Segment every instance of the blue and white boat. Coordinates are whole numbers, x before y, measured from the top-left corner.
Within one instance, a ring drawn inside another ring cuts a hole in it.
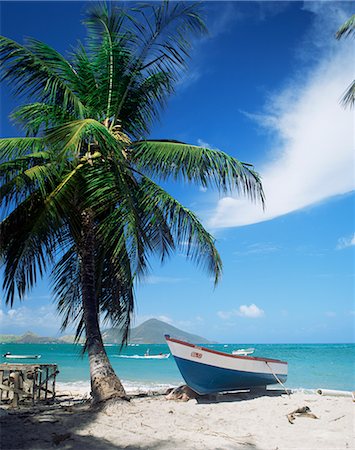
[[[287,362],[275,359],[235,355],[221,352],[192,344],[172,338],[165,334],[165,338],[182,376],[189,387],[199,394],[206,394],[220,392],[227,392],[264,386],[285,382],[287,378],[288,368]]]

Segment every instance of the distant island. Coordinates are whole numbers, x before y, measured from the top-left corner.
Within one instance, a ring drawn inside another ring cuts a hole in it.
[[[193,343],[203,344],[214,343],[201,336],[188,333],[158,319],[149,319],[138,326],[130,330],[129,343],[144,344],[161,344],[165,343],[164,335],[168,334],[175,338]],[[22,335],[0,335],[0,343],[7,343],[40,344],[65,344],[74,342],[74,336],[63,336],[58,338],[50,337],[43,337],[29,331]],[[110,328],[102,332],[104,343],[121,344],[121,334],[119,328]],[[82,338],[79,342],[83,342]]]

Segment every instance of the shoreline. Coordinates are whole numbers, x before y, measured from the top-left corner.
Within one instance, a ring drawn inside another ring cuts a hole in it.
[[[119,402],[109,403],[103,408],[91,409],[83,394],[73,392],[73,398],[65,397],[64,391],[58,391],[58,397],[64,394],[59,403],[53,406],[39,406],[32,408],[21,408],[16,411],[0,409],[3,434],[1,449],[6,450],[46,450],[58,445],[63,449],[109,450],[125,448],[132,449],[153,449],[166,450],[174,448],[184,450],[225,449],[291,450],[308,449],[336,450],[355,448],[354,417],[354,404],[351,397],[327,397],[299,391],[288,395],[278,389],[259,393],[221,394],[193,399],[186,402],[166,399],[165,395],[146,392],[146,396],[133,394],[130,402]],[[310,415],[294,414],[292,424],[289,419],[291,412],[308,406]]]
[[[152,392],[161,394],[163,395],[168,389],[176,387],[176,384],[170,383],[162,383],[146,382],[136,381],[138,382],[121,380],[127,394],[131,395],[148,394]],[[90,381],[79,380],[77,381],[63,382],[61,381],[56,383],[58,392],[70,392],[76,395],[89,395],[91,390],[90,385]],[[337,389],[333,389],[326,387],[311,388],[301,387],[292,388],[287,386],[285,386],[290,393],[319,394],[318,390],[326,393],[330,391],[339,394],[339,396],[344,396],[340,394],[347,392],[349,397],[351,395],[351,391]],[[283,388],[278,384],[268,386],[267,391],[283,391]]]

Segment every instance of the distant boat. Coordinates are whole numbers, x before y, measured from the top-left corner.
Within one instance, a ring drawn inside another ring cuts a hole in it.
[[[145,351],[144,358],[149,359],[165,359],[169,358],[170,354],[171,353],[167,354],[159,353],[160,354],[151,355],[150,352],[149,348]]]
[[[232,351],[232,353],[233,355],[246,356],[251,354],[255,352],[255,348],[247,348],[245,349],[239,349]]]
[[[171,338],[165,334],[165,338],[182,376],[189,387],[199,394],[206,394],[218,392],[225,392],[256,387],[266,387],[264,386],[285,382],[287,378],[288,368],[287,362],[274,359],[235,355],[221,352],[191,344],[186,342]]]
[[[37,359],[41,358],[41,355],[14,355],[9,352],[8,352],[4,354],[3,357],[9,359]]]

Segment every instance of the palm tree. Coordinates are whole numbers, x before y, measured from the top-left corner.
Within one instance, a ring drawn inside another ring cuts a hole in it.
[[[2,79],[7,80],[15,95],[32,100],[12,113],[12,118],[26,133],[25,137],[0,139],[1,158],[0,163],[1,188],[0,195],[4,213],[0,228],[0,249],[4,270],[5,301],[12,306],[16,295],[22,299],[44,273],[50,270],[53,283],[53,292],[63,319],[63,329],[71,322],[76,322],[78,338],[84,331],[89,359],[93,402],[99,402],[114,398],[125,398],[124,388],[112,368],[104,348],[100,328],[100,319],[108,320],[123,330],[123,343],[127,338],[134,302],[134,282],[147,271],[149,257],[156,252],[163,260],[179,246],[193,262],[206,268],[214,275],[216,284],[221,274],[222,264],[211,235],[207,232],[194,214],[182,205],[153,180],[181,179],[226,191],[237,189],[251,198],[264,201],[260,179],[249,164],[242,163],[220,151],[203,148],[171,140],[148,140],[150,126],[158,116],[186,64],[190,38],[205,31],[197,4],[164,2],[127,10],[110,8],[105,5],[91,9],[86,20],[89,38],[66,58],[44,43],[31,39],[21,45],[5,37],[0,37],[0,60],[2,64]]]
[[[354,36],[355,32],[355,13],[339,28],[336,34],[336,37],[338,40],[344,37]],[[355,101],[355,81],[354,79],[348,87],[342,99],[342,103],[346,106],[354,107]]]

